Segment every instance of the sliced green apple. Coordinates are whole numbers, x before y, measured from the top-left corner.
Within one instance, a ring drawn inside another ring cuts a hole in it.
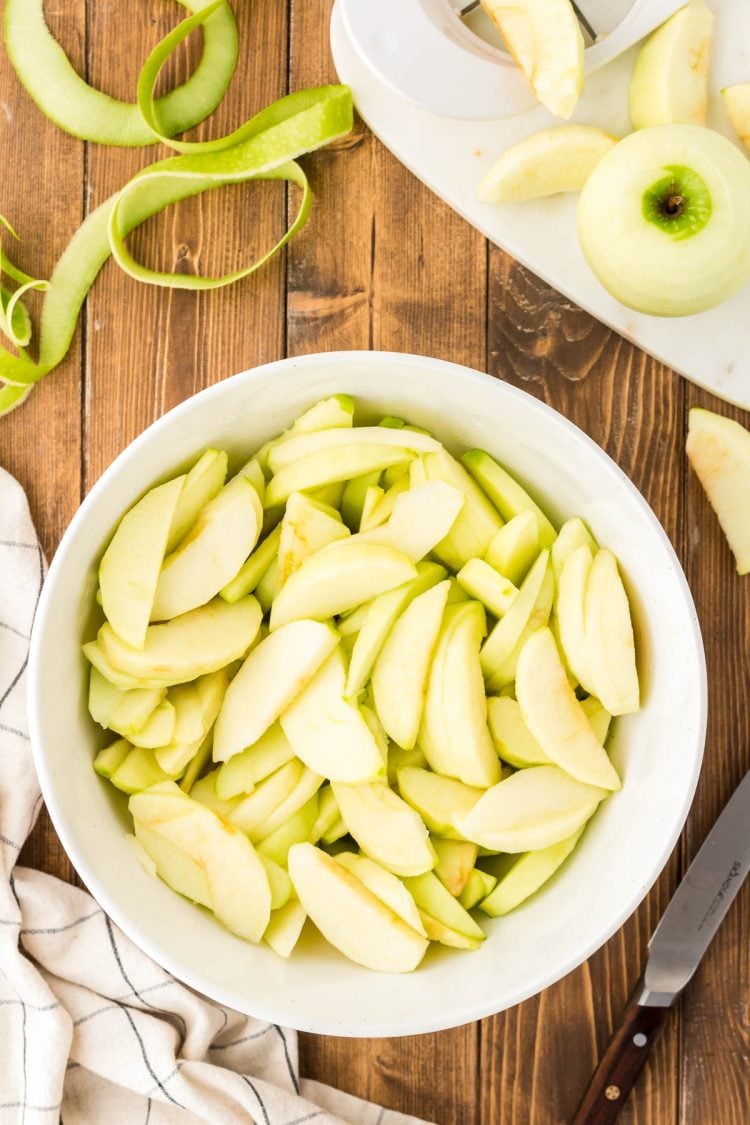
[[[185,481],[184,475],[150,491],[127,512],[120,522],[99,566],[99,582],[103,609],[112,630],[126,644],[138,650],[143,647],[172,522]]]
[[[539,539],[542,548],[550,548],[556,539],[556,530],[544,512],[521,485],[487,453],[480,449],[473,449],[465,452],[461,459],[463,464],[491,501],[504,520],[509,521],[523,512],[531,511],[536,514],[538,521]]]
[[[207,876],[204,867],[183,849],[154,830],[135,820],[134,825],[135,838],[153,867],[152,873],[159,877],[173,890],[194,902],[211,910],[213,902]]]
[[[399,497],[410,489],[408,464],[392,467],[403,474],[387,490],[380,486],[370,486],[367,491],[360,524],[360,532],[372,531],[389,520]]]
[[[520,584],[541,552],[538,517],[531,510],[522,512],[515,516],[495,535],[486,552],[485,561],[492,567],[515,584]]]
[[[271,834],[284,827],[317,793],[324,781],[322,777],[305,767],[292,791],[261,821],[256,823],[247,833],[253,843],[257,843],[268,838]]]
[[[111,774],[109,778],[115,787],[128,794],[135,794],[147,789],[158,783],[173,780],[173,775],[169,775],[161,769],[156,760],[152,749],[136,747],[130,749],[127,755]]]
[[[298,941],[307,918],[307,913],[298,899],[294,898],[279,909],[272,912],[270,921],[264,933],[263,938],[277,955],[287,959],[293,951]]]
[[[365,784],[385,774],[380,745],[359,708],[344,698],[347,670],[344,655],[338,647],[322,666],[314,678],[281,716],[281,725],[296,754],[310,769],[329,779],[356,784]]]
[[[102,749],[96,754],[93,764],[95,772],[105,779],[110,779],[129,754],[132,746],[123,738]]]
[[[500,776],[500,768],[487,725],[487,708],[479,656],[479,647],[486,630],[484,609],[479,602],[472,601],[446,608],[429,676],[419,743],[433,769],[470,785],[486,788],[496,783]]]
[[[598,741],[604,746],[607,740],[612,716],[595,696],[589,696],[581,701],[581,705]]]
[[[329,397],[316,403],[298,416],[289,429],[285,430],[279,437],[266,442],[256,455],[265,473],[270,476],[268,461],[271,450],[292,436],[335,428],[352,428],[354,420],[354,402],[351,396],[344,394]]]
[[[280,567],[278,553],[269,565],[255,589],[255,595],[265,615],[269,614],[273,603],[280,589]]]
[[[268,857],[283,867],[287,866],[289,848],[295,844],[308,841],[315,842],[320,836],[313,838],[315,826],[318,816],[318,796],[317,791],[291,816],[257,843],[256,849],[260,855]]]
[[[280,527],[279,556],[279,583],[280,587],[299,568],[307,557],[336,540],[347,538],[350,533],[335,510],[312,500],[304,494],[296,492],[289,497]]]
[[[346,482],[341,501],[341,514],[344,522],[353,533],[359,531],[366,497],[369,488],[378,486],[383,471],[376,470],[354,477]]]
[[[569,555],[564,564],[559,578],[555,606],[555,618],[559,640],[567,665],[577,680],[586,691],[592,692],[592,680],[588,665],[588,655],[585,628],[585,604],[586,588],[594,557],[589,547],[584,544]]]
[[[277,557],[279,548],[281,533],[281,525],[271,531],[268,535],[256,548],[240,569],[234,578],[220,590],[221,597],[228,602],[233,603],[253,592],[258,586],[271,565]]]
[[[489,691],[496,692],[514,680],[520,652],[529,636],[546,624],[549,619],[554,597],[554,583],[548,551],[543,551],[531,568],[509,610],[495,626],[482,647],[480,655],[481,666]]]
[[[493,506],[462,465],[444,450],[420,457],[419,469],[413,468],[410,480],[411,490],[415,489],[426,481],[443,481],[464,494],[464,504],[447,535],[435,548],[433,553],[436,558],[456,572],[472,557],[483,557],[493,537],[502,525],[502,520]]]
[[[213,755],[215,761],[224,762],[257,742],[308,683],[340,642],[338,634],[330,625],[310,620],[296,620],[279,628],[254,648],[229,686],[216,722]]]
[[[581,518],[576,517],[566,521],[562,526],[558,536],[551,549],[551,558],[555,579],[558,584],[565,563],[568,557],[578,548],[585,545],[591,550],[592,557],[599,547]]]
[[[108,662],[118,671],[127,676],[148,681],[148,686],[171,685],[186,682],[219,669],[244,656],[258,633],[261,621],[261,609],[253,595],[232,604],[216,599],[201,607],[163,624],[149,626],[144,645],[139,650],[123,642],[107,622],[100,629],[97,642]]]
[[[173,704],[165,698],[152,713],[145,725],[139,731],[131,733],[130,740],[134,746],[146,749],[155,749],[170,742],[174,733],[176,722],[176,713]]]
[[[316,843],[319,839],[325,845],[333,844],[347,834],[347,830],[342,818],[331,785],[327,785],[319,791],[318,802],[318,814],[310,836],[310,841]]]
[[[483,202],[496,205],[511,202],[522,201],[560,193],[580,191],[589,175],[604,154],[612,148],[618,139],[600,129],[583,125],[569,125],[537,132],[507,149],[480,180],[477,197]]]
[[[240,795],[252,793],[256,784],[294,758],[294,750],[283,732],[279,723],[274,723],[256,743],[223,763],[217,773],[216,791],[220,799],[227,800]]]
[[[593,731],[586,715],[570,685],[552,633],[547,627],[533,634],[526,643],[519,657],[516,681],[516,694],[525,724],[550,760],[581,782],[604,789],[617,790],[622,786],[618,775]]]
[[[441,448],[440,443],[430,436],[423,433],[404,428],[400,430],[374,426],[348,429],[334,428],[291,436],[273,447],[269,454],[268,463],[273,474],[278,474],[283,470],[307,458],[347,448],[387,445],[399,450],[404,449],[414,454],[435,451]]]
[[[417,487],[402,490],[397,496],[390,518],[380,526],[360,533],[357,537],[360,542],[381,543],[400,551],[416,563],[428,554],[449,535],[465,503],[465,495],[458,489],[441,480],[434,480]]]
[[[259,942],[270,920],[271,893],[264,866],[247,838],[208,809],[184,794],[172,783],[164,783],[131,798],[129,808],[135,822],[137,836],[139,824],[181,848],[204,870],[208,886],[210,907],[221,922],[234,933],[251,942]],[[158,871],[160,861],[152,855]],[[140,839],[148,853],[146,840]]]
[[[578,203],[578,233],[583,253],[599,280],[617,300],[637,310],[657,316],[683,316],[703,311],[721,303],[742,287],[750,277],[750,209],[745,205],[750,193],[750,163],[734,143],[713,130],[698,125],[656,125],[629,135],[605,156],[588,179]]]
[[[346,688],[347,698],[354,698],[364,686],[396,623],[415,599],[445,579],[446,570],[437,564],[429,562],[418,562],[417,567],[417,577],[397,588],[380,595],[364,608],[363,620],[351,653]],[[344,635],[352,630],[351,623],[348,629],[339,629]],[[402,681],[401,689],[403,694],[404,686]]]
[[[466,816],[458,822],[458,830],[467,838],[488,849],[510,853],[518,853],[546,848],[568,838],[586,822],[609,791],[579,782],[555,765],[543,765],[520,770],[487,791]]]
[[[631,119],[635,130],[657,125],[679,123],[706,125],[708,105],[708,79],[714,20],[714,14],[702,0],[692,0],[668,19],[649,37],[639,51],[631,78],[629,98]]]
[[[381,522],[385,522],[387,515],[383,515],[382,519],[378,520],[373,514],[378,507],[385,494],[384,489],[378,485],[370,485],[366,491],[363,504],[359,530],[364,531],[377,526]]]
[[[200,751],[217,718],[229,683],[229,678],[224,668],[189,683],[170,688],[169,699],[175,709],[176,716],[175,729],[169,744],[162,744],[155,752],[156,760],[167,773],[180,774]]]
[[[219,771],[213,770],[195,782],[192,787],[190,793],[191,798],[206,806],[219,815],[228,820],[240,803],[240,798],[223,799],[218,796],[216,789],[216,783]]]
[[[532,734],[525,722],[518,702],[513,698],[506,696],[494,696],[488,699],[488,724],[499,757],[513,767],[520,768],[550,763],[550,759]]]
[[[85,657],[107,682],[114,686],[123,693],[135,690],[157,690],[166,691],[166,686],[162,681],[152,678],[147,679],[134,677],[121,672],[112,665],[96,641],[88,642],[82,646],[82,651]]]
[[[240,476],[229,484],[201,510],[193,527],[175,551],[164,560],[151,609],[151,621],[169,620],[207,603],[235,576],[252,551],[260,533],[262,522],[262,509],[256,490],[246,477]]]
[[[585,610],[585,627],[588,661],[594,694],[612,715],[633,713],[639,709],[639,683],[635,657],[635,646],[629,602],[614,555],[605,548],[597,553],[592,565],[586,589]]]
[[[286,465],[271,480],[266,491],[265,507],[272,508],[283,504],[293,492],[315,489],[327,484],[345,481],[357,476],[377,470],[382,470],[409,459],[415,456],[409,449],[379,441],[366,444],[350,444],[328,448]],[[380,435],[388,431],[377,431]]]
[[[125,738],[143,728],[156,708],[166,696],[166,688],[121,690],[107,680],[96,667],[92,667],[90,676],[88,708],[92,718],[101,726],[115,731]]]
[[[285,869],[273,859],[257,849],[257,854],[267,875],[271,896],[271,911],[279,910],[285,906],[293,896],[294,892],[290,877]]]
[[[425,935],[419,912],[411,895],[402,882],[387,868],[365,855],[359,855],[349,852],[343,852],[335,857],[337,862],[354,876],[382,902],[388,906],[410,926],[419,933]]]
[[[428,946],[427,940],[335,860],[310,844],[299,844],[291,848],[289,854],[289,870],[298,896],[307,913],[326,939],[353,961],[370,969],[388,972],[409,972],[416,968],[421,961]]]
[[[391,547],[373,543],[359,542],[354,538],[340,543],[334,543],[306,559],[302,565],[287,581],[274,600],[271,612],[270,626],[272,630],[300,618],[324,621],[417,577],[416,567],[405,555]]]
[[[256,833],[257,826],[262,825],[267,819],[295,790],[305,771],[304,765],[297,759],[293,759],[259,783],[251,794],[240,799],[227,814],[229,821],[251,838],[262,839],[264,835]]]
[[[459,902],[467,911],[474,908],[490,895],[497,883],[496,877],[478,868],[474,868],[470,873],[464,888],[459,896]]]
[[[404,800],[417,811],[430,831],[442,837],[457,839],[463,838],[456,825],[475,807],[485,790],[466,785],[459,781],[436,774],[419,767],[403,767],[398,770],[397,778],[399,791]]]
[[[404,884],[422,913],[426,928],[429,936],[430,928],[426,922],[425,915],[464,936],[481,943],[486,936],[479,926],[447,889],[433,872],[428,872],[418,876],[406,878]],[[441,937],[433,940],[443,940]]]
[[[395,742],[391,742],[388,749],[387,764],[388,783],[395,788],[397,784],[397,776],[400,769],[408,767],[421,768],[427,768],[427,761],[421,749],[417,747],[406,749],[398,746]]]
[[[477,846],[471,842],[439,837],[432,837],[431,841],[438,858],[438,862],[434,868],[434,873],[454,897],[459,897],[464,888],[477,859]]]
[[[424,711],[431,665],[438,643],[449,587],[447,581],[443,580],[414,599],[393,625],[372,669],[372,690],[376,710],[387,734],[402,748],[411,749],[415,746]]]
[[[750,82],[728,86],[721,91],[725,106],[731,123],[745,147],[750,149]]]
[[[481,559],[471,559],[461,569],[456,576],[457,580],[470,597],[480,601],[497,618],[502,617],[509,608],[518,592],[517,587],[493,566]]]
[[[495,888],[480,904],[481,910],[492,917],[502,916],[514,909],[538,890],[542,885],[548,881],[574,849],[582,834],[585,824],[577,830],[567,839],[543,849],[526,853],[517,858],[500,877]]]
[[[219,493],[225,482],[228,464],[228,458],[225,452],[212,449],[208,449],[200,458],[187,475],[174,512],[167,541],[165,555],[171,554],[182,541],[194,525],[202,509]]]
[[[570,117],[579,99],[584,84],[584,42],[576,13],[569,0],[482,0],[483,6],[500,31],[508,49],[515,59],[539,101],[555,115],[566,119]]]
[[[333,781],[332,787],[342,818],[349,832],[364,853],[397,875],[416,875],[432,869],[437,863],[436,853],[430,843],[429,834],[418,813],[383,782],[377,782],[367,785],[347,785]]]
[[[700,481],[716,514],[736,560],[737,570],[741,576],[750,572],[750,432],[734,420],[703,409],[693,408],[690,412],[686,449],[690,462]]]

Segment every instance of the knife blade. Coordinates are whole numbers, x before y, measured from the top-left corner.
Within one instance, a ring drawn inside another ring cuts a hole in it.
[[[613,1035],[571,1125],[609,1125],[616,1120],[648,1057],[649,1051],[677,998],[693,976],[750,870],[750,770],[728,802],[680,883],[650,941],[646,969],[628,1003],[618,1028]]]

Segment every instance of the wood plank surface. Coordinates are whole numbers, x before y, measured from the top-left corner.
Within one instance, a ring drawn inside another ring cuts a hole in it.
[[[699,403],[750,424],[750,417],[698,391],[582,312],[485,241],[408,174],[358,122],[351,137],[305,161],[317,196],[310,226],[268,268],[230,289],[199,295],[136,285],[110,263],[96,283],[70,356],[18,412],[0,422],[0,463],[25,485],[46,551],[50,556],[83,495],[122,449],[156,417],[197,390],[256,363],[311,351],[369,347],[429,354],[476,366],[543,399],[577,423],[614,457],[650,501],[683,561],[701,618],[708,662],[711,712],[705,769],[682,843],[644,904],[614,938],[574,974],[523,1005],[474,1025],[430,1036],[362,1041],[302,1036],[301,1056],[304,1073],[444,1125],[558,1125],[569,1120],[643,961],[649,936],[683,870],[750,761],[750,579],[737,579],[727,545],[683,454],[688,408]],[[621,1119],[628,1125],[747,1125],[750,887],[746,887],[670,1024]],[[43,277],[84,215],[163,149],[116,150],[84,145],[49,125],[28,99],[3,56],[0,60],[0,152],[4,158],[0,208],[23,236],[17,262]],[[334,80],[328,44],[329,0],[236,0],[242,50],[237,75],[217,115],[194,133],[200,137],[225,133],[288,89]],[[279,184],[218,191],[185,203],[148,223],[132,242],[143,261],[185,271],[216,272],[243,262],[281,234],[290,202]],[[45,6],[50,25],[81,72],[112,94],[130,98],[139,62],[176,18],[171,1],[137,0],[121,5],[70,0]],[[70,880],[73,871],[44,815],[24,852],[23,860]],[[170,75],[185,76],[200,42],[189,43]]]

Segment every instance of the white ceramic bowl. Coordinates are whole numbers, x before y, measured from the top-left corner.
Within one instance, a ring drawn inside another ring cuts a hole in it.
[[[97,483],[72,522],[49,569],[32,638],[30,666],[30,719],[36,766],[54,825],[79,874],[101,905],[136,944],[189,985],[220,1002],[262,1018],[314,1032],[352,1036],[389,1036],[438,1030],[486,1016],[531,997],[579,965],[618,929],[641,901],[665,864],[684,822],[700,769],[705,729],[706,683],[701,639],[691,597],[676,556],[650,508],[618,467],[583,433],[551,409],[518,390],[463,367],[416,356],[355,352],[305,356],[251,370],[202,392],[155,423],[118,458]],[[287,963],[266,948],[247,945],[142,869],[127,844],[124,801],[92,772],[91,759],[103,740],[86,714],[85,666],[79,645],[92,634],[96,566],[105,542],[124,511],[154,482],[179,470],[207,445],[228,449],[238,459],[275,434],[315,400],[335,392],[351,392],[366,411],[401,415],[434,431],[451,449],[482,446],[517,473],[557,520],[581,514],[601,542],[617,552],[635,609],[645,706],[640,714],[617,721],[612,754],[625,786],[600,808],[572,859],[541,893],[508,917],[485,923],[490,935],[479,952],[465,953],[433,948],[419,971],[407,976],[382,975],[359,968],[310,935]]]

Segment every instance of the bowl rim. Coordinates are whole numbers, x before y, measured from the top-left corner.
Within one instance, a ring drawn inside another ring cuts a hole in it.
[[[647,896],[664,869],[683,830],[695,794],[704,755],[708,708],[708,687],[704,645],[694,601],[682,565],[664,529],[644,496],[612,457],[587,434],[555,408],[523,390],[466,365],[419,354],[388,351],[350,349],[328,352],[313,352],[260,364],[228,377],[192,395],[150,424],[119,453],[88,492],[66,529],[50,565],[40,597],[31,634],[28,665],[28,710],[32,755],[41,790],[52,824],[73,866],[94,899],[138,948],[180,981],[206,997],[240,1012],[234,992],[213,983],[208,975],[187,966],[160,941],[145,935],[116,900],[116,895],[94,875],[85,854],[78,849],[55,791],[41,729],[41,699],[40,674],[42,641],[59,571],[63,571],[73,542],[100,494],[140,455],[140,450],[208,399],[220,398],[229,386],[252,383],[297,367],[325,367],[328,363],[345,368],[347,362],[376,366],[386,363],[414,366],[428,365],[440,374],[472,382],[492,385],[497,393],[522,401],[526,407],[569,431],[635,499],[643,517],[657,534],[673,566],[676,589],[680,592],[692,634],[698,683],[696,745],[691,774],[672,829],[647,881],[637,885],[606,927],[547,973],[539,975],[536,985],[517,987],[498,1005],[497,999],[453,1007],[447,1019],[422,1019],[417,1011],[395,1028],[387,1024],[360,1024],[320,1020],[313,1025],[303,1021],[293,1024],[300,1031],[343,1037],[396,1037],[440,1031],[464,1025],[508,1009],[539,994],[583,964],[621,928]],[[289,1015],[262,1002],[246,1013],[274,1024],[288,1023]]]

